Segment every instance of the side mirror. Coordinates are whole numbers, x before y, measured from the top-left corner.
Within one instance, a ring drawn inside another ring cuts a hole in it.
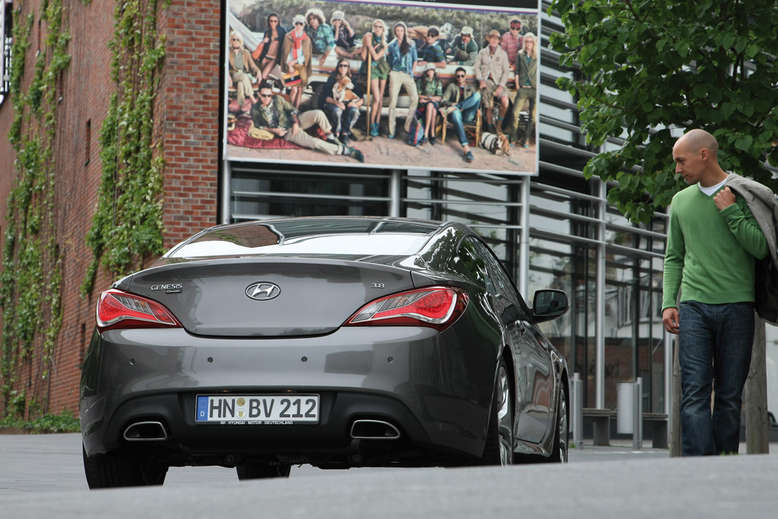
[[[568,300],[565,292],[559,290],[547,289],[536,291],[533,298],[533,307],[532,312],[535,322],[541,322],[554,319],[564,314],[569,308]]]

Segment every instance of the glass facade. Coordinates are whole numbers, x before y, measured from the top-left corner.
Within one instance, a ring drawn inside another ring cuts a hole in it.
[[[661,413],[669,412],[667,375],[669,363],[660,312],[663,258],[667,215],[657,213],[649,226],[634,226],[606,203],[607,188],[597,178],[587,179],[581,174],[586,161],[600,150],[588,148],[581,134],[575,100],[567,93],[556,88],[555,81],[560,76],[572,77],[575,72],[558,66],[558,54],[548,49],[548,34],[562,28],[558,20],[544,12],[542,16],[542,48],[539,175],[532,177],[501,176],[491,174],[432,172],[425,170],[389,171],[319,168],[315,171],[237,163],[226,164],[224,222],[283,216],[324,215],[386,215],[462,222],[474,228],[490,244],[531,306],[534,291],[543,288],[555,288],[567,292],[571,310],[560,319],[541,324],[544,332],[567,357],[571,373],[578,372],[583,382],[584,407],[617,408],[617,383],[643,377],[643,410]]]

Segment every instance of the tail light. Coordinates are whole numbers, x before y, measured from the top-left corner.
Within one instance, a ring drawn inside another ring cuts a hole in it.
[[[449,287],[427,287],[423,288],[407,291],[377,299],[364,306],[345,322],[347,326],[366,325],[383,325],[428,326],[441,330],[449,326],[463,313],[467,303],[467,295],[461,290]]]
[[[123,328],[181,327],[181,325],[171,312],[158,302],[139,296],[115,289],[103,291],[97,305],[97,326],[102,331],[110,329]]]

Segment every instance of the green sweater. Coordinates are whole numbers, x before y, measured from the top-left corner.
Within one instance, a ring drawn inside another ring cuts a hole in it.
[[[711,304],[746,302],[754,302],[754,277],[755,259],[763,259],[768,253],[766,239],[742,197],[736,195],[736,203],[721,211],[716,207],[712,196],[706,196],[695,183],[673,196],[664,267],[662,310],[669,307],[676,307],[678,288],[682,287],[681,301],[694,301]]]

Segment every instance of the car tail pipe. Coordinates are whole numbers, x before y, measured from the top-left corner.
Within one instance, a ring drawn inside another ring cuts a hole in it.
[[[156,441],[163,441],[167,440],[168,436],[165,426],[161,422],[152,420],[140,421],[134,422],[127,426],[124,430],[123,436],[126,441],[133,442]]]
[[[384,440],[395,440],[400,438],[401,434],[398,428],[393,424],[387,421],[374,419],[357,419],[352,422],[350,433],[351,438],[355,439]]]

